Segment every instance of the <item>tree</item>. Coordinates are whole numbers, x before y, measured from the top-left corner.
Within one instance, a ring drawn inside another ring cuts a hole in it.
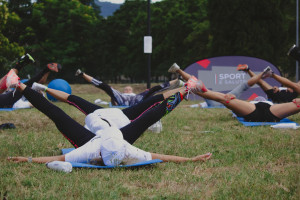
[[[293,39],[289,37],[289,33],[290,25],[292,20],[290,14],[286,14],[285,10],[290,10],[290,8],[294,6],[294,1],[272,0],[267,0],[263,1],[257,0],[232,0],[224,1],[210,0],[208,3],[209,20],[211,25],[210,27],[210,31],[212,38],[210,49],[210,53],[212,56],[235,55],[241,55],[258,57],[269,61],[285,70],[289,70],[284,66],[287,61],[286,53]]]
[[[34,53],[36,58],[43,64],[41,65],[51,62],[58,62],[63,65],[65,78],[70,80],[74,78],[74,71],[79,67],[88,66],[92,68],[97,67],[97,63],[99,63],[99,58],[95,57],[95,52],[101,48],[97,39],[101,37],[101,31],[98,31],[99,26],[98,26],[101,21],[101,16],[97,14],[91,6],[87,6],[82,4],[76,0],[71,1],[63,0],[41,0],[34,4],[32,18],[32,23],[34,42],[30,47]]]
[[[24,53],[24,49],[15,42],[10,42],[8,38],[3,34],[3,31],[12,24],[16,24],[20,22],[20,18],[15,14],[14,13],[10,13],[8,9],[7,4],[5,1],[0,1],[0,53],[0,66],[1,76],[3,76],[11,66],[13,61],[18,57]]]

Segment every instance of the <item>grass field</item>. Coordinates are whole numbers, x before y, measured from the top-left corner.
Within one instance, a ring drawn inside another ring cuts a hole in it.
[[[26,109],[9,112],[0,112],[0,124],[10,122],[15,124],[18,129],[4,130],[0,131],[0,199],[7,199],[293,199],[298,200],[300,196],[300,130],[279,130],[268,127],[244,127],[233,117],[228,109],[214,109],[182,108],[178,107],[162,120],[163,130],[160,134],[147,131],[137,141],[134,145],[140,148],[152,152],[190,157],[207,152],[212,152],[213,156],[211,160],[205,163],[185,163],[181,164],[167,163],[162,163],[149,167],[144,167],[136,169],[113,169],[103,170],[81,169],[73,169],[73,172],[68,174],[47,169],[44,164],[36,164],[26,163],[18,164],[6,161],[7,156],[48,156],[60,154],[60,149],[72,147],[56,128],[54,123],[36,109]],[[93,102],[97,97],[107,101],[108,97],[101,91],[89,85],[72,85],[73,93]],[[79,122],[83,124],[85,116],[75,108],[63,103],[55,103],[61,108]],[[300,123],[300,113],[289,118]],[[137,93],[143,86],[133,85]],[[185,101],[181,104],[195,103]],[[123,85],[115,85],[117,89]]]

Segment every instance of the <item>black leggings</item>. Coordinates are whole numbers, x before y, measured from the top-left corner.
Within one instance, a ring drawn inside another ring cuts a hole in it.
[[[142,95],[143,96],[143,100],[148,98],[157,92],[161,90],[170,85],[169,82],[167,82],[161,85],[157,85],[149,89],[148,89],[143,92],[138,94],[138,95]]]
[[[134,120],[138,117],[149,108],[155,104],[155,103],[160,102],[164,100],[163,94],[159,94],[151,97],[133,106],[123,109],[122,111],[130,120]],[[67,100],[67,102],[77,108],[81,111],[86,115],[87,115],[94,112],[95,110],[99,109],[103,109],[103,107],[94,104],[79,97],[74,95],[70,95]]]
[[[93,138],[95,134],[85,128],[69,116],[62,110],[47,100],[39,93],[35,91],[28,87],[26,87],[22,94],[31,102],[31,104],[35,107],[42,112],[52,120],[55,124],[58,129],[70,142],[75,148],[77,148],[83,145]],[[167,114],[171,111],[180,103],[182,99],[182,95],[180,93],[176,93],[176,94],[170,97],[161,103],[151,109],[144,114],[139,118],[133,122],[126,126],[120,129],[122,133],[125,140],[132,144],[134,143],[147,128]]]
[[[0,94],[0,108],[9,108],[13,107],[14,104],[22,97],[22,93],[18,91],[12,92],[14,91],[11,91],[6,93]],[[36,75],[32,78],[24,83],[26,85],[30,87],[31,87],[34,82],[38,82],[43,76],[43,75],[49,71],[48,68],[46,68],[38,74]]]
[[[117,102],[117,100],[115,96],[111,87],[112,86],[110,86],[107,84],[103,82],[93,78],[92,81],[93,84],[97,87],[103,90],[107,95],[111,97],[112,101],[113,102]]]

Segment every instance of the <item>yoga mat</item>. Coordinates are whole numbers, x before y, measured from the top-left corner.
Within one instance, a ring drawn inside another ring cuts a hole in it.
[[[22,109],[31,109],[29,108],[0,108],[0,111],[12,111]]]
[[[118,105],[120,106],[115,106],[111,104],[111,101],[109,104],[109,107],[114,108],[128,108],[130,106],[126,106],[124,105],[125,106]]]
[[[70,162],[74,168],[101,168],[105,169],[110,168],[127,167],[137,167],[142,166],[149,165],[157,163],[160,163],[164,161],[158,159],[154,159],[149,161],[141,162],[129,165],[111,166],[105,166],[93,165],[85,163],[82,163]],[[62,154],[65,154],[70,152],[75,149],[73,148],[69,148],[65,149],[62,149]]]
[[[17,110],[15,108],[0,108],[0,111],[10,111]]]
[[[279,122],[248,122],[243,119],[245,118],[240,117],[236,117],[240,123],[241,123],[245,126],[262,126],[271,125],[275,125],[283,123],[294,123],[296,122],[289,120],[291,119],[285,118],[283,119]],[[297,122],[296,124],[298,125]]]

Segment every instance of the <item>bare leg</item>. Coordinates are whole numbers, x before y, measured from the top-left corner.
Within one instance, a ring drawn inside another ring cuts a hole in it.
[[[85,73],[84,72],[82,76],[87,82],[91,83],[93,79],[94,78],[90,76]]]
[[[181,87],[179,88],[167,91],[163,93],[164,99],[166,99],[171,96],[178,92],[179,92],[184,95],[185,93],[186,95],[186,88],[185,87]]]
[[[46,73],[45,73],[38,83],[43,84],[45,84],[50,73],[50,71]]]
[[[15,68],[13,68],[14,71],[17,75],[19,71]]]
[[[265,91],[272,89],[273,87],[266,82],[260,78],[259,78],[256,83],[257,84]],[[248,71],[247,71],[250,77],[253,77],[257,75],[249,69]]]
[[[291,81],[288,79],[275,74],[273,74],[272,77],[279,82],[287,87],[291,88],[296,92],[300,94],[300,82],[296,83]]]
[[[259,73],[257,76],[256,74],[249,79],[248,82],[247,82],[250,87],[259,82],[259,80],[260,82],[263,74],[263,72]]]
[[[228,99],[226,94],[209,90],[207,92],[201,93],[197,92],[199,93],[196,94],[206,99],[210,99],[221,103],[229,109],[233,111],[235,113],[241,116],[244,116],[249,114],[253,112],[256,108],[254,104],[242,100],[236,99]]]
[[[26,84],[20,83],[20,85],[17,89],[22,92],[23,90],[24,92],[24,89],[28,86],[24,85]]]
[[[175,79],[170,81],[169,82],[170,86],[171,85],[175,84],[178,80],[179,79]]]
[[[48,89],[47,87],[46,92],[49,94],[60,101],[65,102],[67,102],[68,98],[71,95],[65,92],[49,88]]]
[[[270,111],[276,116],[279,118],[284,118],[289,116],[300,112],[300,107],[296,107],[298,106],[294,103],[292,102],[288,102],[290,103],[275,104],[270,107]],[[300,98],[295,99],[298,101],[300,101]]]
[[[186,81],[188,81],[191,76],[191,75],[187,73],[180,69],[179,69],[175,72],[182,76],[182,78]]]

